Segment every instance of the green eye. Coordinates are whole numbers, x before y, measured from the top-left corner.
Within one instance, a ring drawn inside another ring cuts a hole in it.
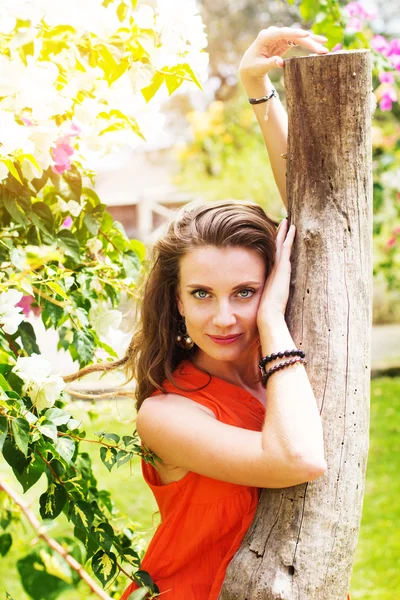
[[[207,296],[207,292],[204,290],[196,290],[191,294],[195,297],[201,299],[206,297]],[[197,296],[195,295],[198,294],[204,294],[206,295]]]
[[[243,298],[247,298],[251,297],[252,294],[253,296],[254,290],[250,289],[251,288],[247,288],[245,289],[240,291],[239,293],[241,294],[246,291],[247,295],[241,297]]]

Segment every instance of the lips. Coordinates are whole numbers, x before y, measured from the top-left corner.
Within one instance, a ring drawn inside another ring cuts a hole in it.
[[[236,335],[222,336],[216,336],[210,335],[213,339],[222,340],[226,340],[233,339],[237,337],[242,334],[234,334]]]
[[[237,335],[223,336],[225,337],[219,336],[209,336],[212,341],[216,344],[221,345],[225,345],[232,344],[240,338],[242,334],[235,334]]]

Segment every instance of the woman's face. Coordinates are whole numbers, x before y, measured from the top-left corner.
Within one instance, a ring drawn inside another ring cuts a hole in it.
[[[180,279],[177,298],[178,308],[181,315],[185,317],[187,332],[198,347],[208,355],[218,360],[235,360],[257,343],[259,336],[257,326],[257,312],[265,281],[265,265],[263,259],[257,252],[238,247],[224,248],[208,246],[189,251],[180,261]],[[230,341],[218,340],[217,338],[239,335]]]

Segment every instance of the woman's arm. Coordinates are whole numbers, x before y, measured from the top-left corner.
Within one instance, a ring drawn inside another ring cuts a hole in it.
[[[283,56],[293,44],[323,55],[330,51],[322,45],[327,41],[325,37],[297,28],[271,26],[259,32],[258,36],[243,55],[239,68],[239,75],[248,97],[260,98],[266,95],[273,87],[267,73],[272,69],[283,67]],[[272,97],[268,102],[268,121],[264,120],[266,108],[266,103],[252,105],[262,133],[275,180],[283,202],[287,210],[286,183],[286,161],[280,154],[286,154],[287,142],[288,121],[286,111],[278,98]]]
[[[269,158],[275,181],[285,207],[287,210],[286,183],[286,160],[281,155],[286,154],[287,148],[287,143],[288,121],[287,114],[280,100],[276,97],[272,97],[268,102],[269,106],[268,113],[268,121],[264,119],[266,108],[266,103],[252,105],[255,114],[261,130]],[[243,74],[240,78],[248,97],[259,98],[267,95],[273,86],[267,74],[263,79],[248,78]]]

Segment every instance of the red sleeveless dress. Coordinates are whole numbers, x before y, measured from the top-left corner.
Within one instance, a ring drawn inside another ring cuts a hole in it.
[[[148,572],[159,588],[164,600],[218,600],[227,567],[239,547],[254,517],[259,499],[260,489],[224,482],[191,472],[178,481],[163,485],[155,468],[141,460],[143,476],[153,493],[159,508],[161,520],[144,556],[140,568]],[[206,384],[211,378],[188,361],[183,361],[174,372],[173,376],[178,385],[189,390],[184,392],[168,381],[163,382],[166,391],[185,396],[212,410],[218,420],[227,424],[255,431],[262,431],[265,414],[265,408],[258,399],[242,388],[213,376],[207,386],[198,391],[191,391]],[[126,589],[120,600],[128,600],[130,594],[140,587],[133,581]]]

